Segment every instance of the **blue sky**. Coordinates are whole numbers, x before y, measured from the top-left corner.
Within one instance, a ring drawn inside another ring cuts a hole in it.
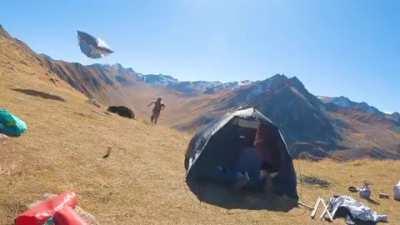
[[[90,64],[98,62],[112,64],[118,62],[142,73],[162,73],[172,75],[182,80],[216,80],[229,81],[250,79],[255,80],[265,79],[276,73],[283,73],[289,76],[297,76],[313,94],[331,96],[346,96],[356,101],[365,101],[387,112],[400,111],[400,1],[394,0],[265,0],[225,0],[148,0],[144,1],[126,0],[66,0],[62,1],[46,0],[2,1],[0,11],[0,23],[14,36],[26,42],[36,51],[45,53],[54,58]],[[102,60],[92,60],[84,57],[77,46],[76,33],[78,29],[98,36],[105,40],[116,52],[112,55]]]

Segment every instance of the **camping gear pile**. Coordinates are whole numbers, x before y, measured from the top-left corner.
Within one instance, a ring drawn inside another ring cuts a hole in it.
[[[306,207],[311,210],[311,218],[314,219],[321,204],[323,206],[323,210],[319,218],[321,219],[325,219],[332,222],[336,218],[342,217],[346,219],[346,224],[351,225],[369,225],[376,224],[379,222],[388,222],[388,216],[378,214],[374,211],[362,203],[356,200],[351,197],[343,195],[343,196],[336,195],[327,201],[320,197],[317,200],[313,208],[307,205],[299,204]],[[359,193],[360,198],[366,199],[370,202],[376,204],[380,204],[371,198],[372,190],[370,183],[364,182],[363,186],[359,188],[352,186],[347,189],[351,192]],[[393,187],[393,199],[400,201],[400,182]],[[390,199],[390,195],[382,192],[378,194],[379,198],[384,199]]]
[[[359,202],[348,196],[335,196],[330,199],[328,205],[328,211],[330,215],[334,218],[342,217],[346,218],[346,224],[361,224],[366,223],[371,224],[375,224],[379,222],[387,222],[388,220],[387,215],[382,215],[378,214],[374,211],[360,202]]]
[[[348,189],[350,192],[359,193],[359,196],[362,198],[369,200],[371,200],[371,196],[372,192],[371,184],[364,182],[363,186],[359,188],[352,186],[351,185]],[[400,180],[399,183],[393,186],[393,199],[396,200],[400,201]],[[378,195],[379,198],[384,199],[390,199],[390,195],[386,193],[380,192]]]
[[[25,122],[5,109],[0,109],[0,133],[9,136],[17,137],[21,135],[27,130],[27,126]]]
[[[375,224],[379,222],[387,222],[388,220],[387,215],[382,215],[378,214],[374,211],[360,202],[348,196],[334,196],[326,202],[323,198],[319,197],[317,200],[311,213],[311,218],[314,219],[319,208],[321,204],[323,208],[321,215],[320,213],[319,219],[325,219],[331,222],[336,218],[345,218],[346,224],[351,225],[370,225]]]
[[[97,224],[92,216],[86,213],[81,209],[77,206],[78,202],[78,198],[74,192],[65,192],[58,195],[50,195],[46,200],[38,202],[32,205],[29,209],[18,216],[15,221],[15,225],[93,225]]]

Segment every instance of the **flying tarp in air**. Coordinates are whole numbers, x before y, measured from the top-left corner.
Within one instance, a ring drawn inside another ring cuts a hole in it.
[[[77,31],[78,35],[79,45],[81,50],[87,57],[97,59],[97,58],[101,58],[110,54],[114,52],[112,51],[104,41],[89,34],[81,31]]]

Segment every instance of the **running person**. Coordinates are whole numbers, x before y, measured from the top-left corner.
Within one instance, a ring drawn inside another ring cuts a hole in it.
[[[151,121],[153,124],[157,124],[158,120],[159,117],[161,112],[165,107],[165,106],[162,102],[161,104],[162,99],[160,97],[155,101],[151,102],[148,106],[149,107],[154,104],[153,111],[152,109]]]

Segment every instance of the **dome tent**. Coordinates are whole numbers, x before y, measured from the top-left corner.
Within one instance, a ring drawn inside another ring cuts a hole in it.
[[[294,199],[298,199],[296,184],[296,175],[292,160],[287,150],[287,146],[281,133],[277,127],[265,116],[254,108],[247,108],[238,110],[228,114],[219,120],[212,123],[197,133],[191,140],[185,156],[186,181],[191,189],[194,190],[194,186],[200,182],[207,182],[218,183],[214,175],[215,171],[221,167],[229,169],[235,168],[239,162],[241,171],[250,171],[256,166],[260,170],[263,160],[268,158],[275,170],[277,175],[272,178],[272,191],[279,195],[285,195]],[[254,157],[246,157],[243,153],[245,150],[243,143],[248,143],[260,142],[261,139],[261,147],[258,146],[256,151],[258,156]],[[258,157],[260,162],[256,162]],[[272,150],[273,154],[270,154]]]

